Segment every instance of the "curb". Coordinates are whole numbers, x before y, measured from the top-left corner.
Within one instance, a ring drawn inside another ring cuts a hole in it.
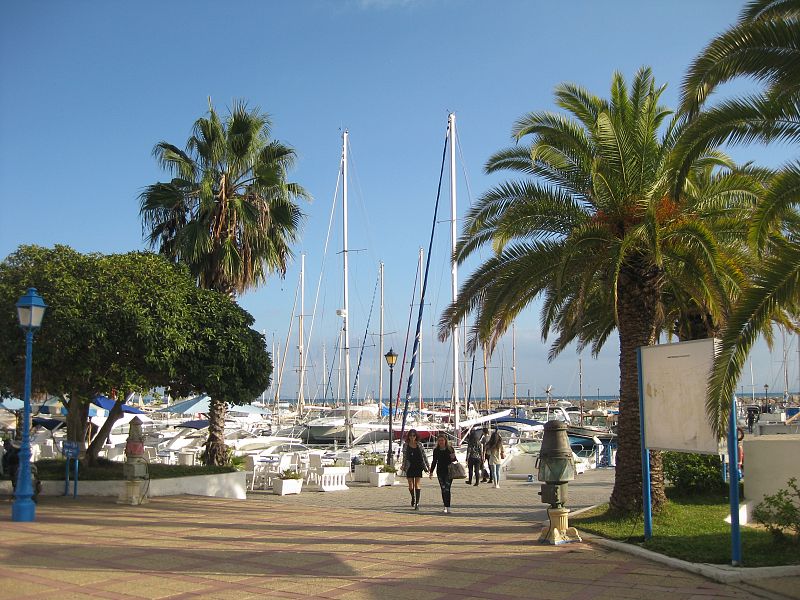
[[[646,559],[690,572],[698,574],[721,583],[751,582],[757,579],[800,576],[800,566],[744,567],[735,567],[727,565],[718,565],[706,563],[694,563],[668,556],[630,544],[607,539],[597,535],[580,531],[580,535],[585,541],[605,547],[635,555]],[[597,507],[593,506],[574,511],[573,516]]]

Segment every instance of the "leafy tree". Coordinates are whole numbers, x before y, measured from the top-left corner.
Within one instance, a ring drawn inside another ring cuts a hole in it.
[[[737,24],[714,39],[697,58],[690,67],[683,86],[681,110],[689,120],[686,135],[678,148],[677,161],[683,173],[694,158],[711,146],[723,143],[774,142],[797,142],[800,138],[800,0],[757,0],[746,5]],[[748,289],[743,294],[723,336],[722,350],[716,362],[710,384],[707,405],[710,421],[718,432],[725,431],[732,397],[748,353],[758,337],[783,310],[797,314],[800,285],[800,249],[797,243],[800,230],[796,208],[800,199],[800,162],[795,161],[784,166],[775,178],[753,218],[749,238],[764,260]],[[751,78],[763,84],[761,92],[749,96],[732,98],[707,107],[706,103],[718,86],[738,78]]]
[[[68,438],[84,440],[89,404],[94,395],[114,388],[134,391],[162,385],[184,394],[194,391],[216,393],[219,399],[240,403],[251,400],[267,385],[272,368],[260,334],[248,328],[253,319],[225,295],[198,289],[186,270],[155,254],[135,252],[121,255],[81,254],[63,245],[50,249],[24,245],[0,264],[0,388],[21,395],[25,359],[22,333],[17,324],[14,304],[27,287],[36,287],[49,305],[42,328],[36,334],[32,376],[33,391],[58,395],[68,409]],[[91,462],[105,437],[102,430],[87,453]],[[120,398],[104,427],[109,431],[121,411]],[[202,359],[205,369],[196,369],[187,377],[184,366]],[[221,335],[234,341],[227,346],[212,341]],[[228,387],[220,386],[219,379],[229,382]]]
[[[742,252],[742,219],[753,202],[754,183],[745,173],[736,172],[726,157],[713,150],[702,154],[692,166],[691,180],[678,195],[672,193],[675,173],[668,160],[684,129],[658,101],[664,88],[656,86],[649,69],[641,69],[629,88],[620,73],[613,76],[610,101],[600,98],[577,86],[565,84],[556,89],[556,103],[570,115],[547,112],[530,113],[517,122],[512,135],[518,140],[531,136],[531,146],[518,146],[496,153],[488,162],[487,171],[511,170],[537,180],[507,181],[486,192],[468,215],[455,257],[462,262],[477,249],[491,242],[494,252],[463,285],[456,303],[448,308],[440,321],[440,333],[445,336],[450,326],[474,312],[473,342],[494,345],[516,316],[536,298],[543,296],[541,319],[545,340],[550,330],[559,333],[549,352],[552,359],[573,341],[597,354],[615,329],[620,339],[620,403],[618,468],[610,506],[619,513],[642,510],[637,348],[655,343],[658,333],[693,309],[718,320],[725,318],[730,295],[742,278],[742,268],[734,258]],[[651,453],[654,509],[666,501],[660,453]]]
[[[270,273],[284,274],[303,215],[295,200],[309,196],[300,185],[286,181],[295,159],[295,152],[281,142],[270,139],[270,119],[258,109],[249,110],[244,102],[236,102],[224,121],[210,104],[208,116],[197,120],[185,151],[163,140],[155,146],[153,153],[161,166],[173,175],[171,181],[149,185],[140,196],[140,210],[144,231],[151,246],[172,260],[186,264],[201,287],[233,296],[260,285]],[[212,446],[222,439],[223,414],[215,414],[220,405],[212,405],[210,433]],[[214,448],[212,455],[223,455],[224,449]]]
[[[177,387],[198,389],[211,396],[209,438],[206,444],[205,459],[206,464],[215,465],[225,464],[227,459],[223,435],[226,404],[248,404],[268,386],[272,368],[270,358],[265,349],[264,336],[249,327],[253,324],[253,317],[237,305],[228,297],[212,291],[196,289],[195,308],[192,312],[193,328],[196,343],[187,347],[175,364],[175,377],[179,379],[172,384]]]

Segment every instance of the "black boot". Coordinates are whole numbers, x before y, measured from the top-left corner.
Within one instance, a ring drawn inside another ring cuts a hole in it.
[[[415,507],[416,503],[414,490],[409,490],[411,497],[411,504],[412,508]]]
[[[418,489],[416,490],[415,491],[415,510],[418,510],[421,492],[422,491]]]

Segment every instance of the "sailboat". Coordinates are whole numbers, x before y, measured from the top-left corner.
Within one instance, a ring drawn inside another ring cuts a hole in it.
[[[366,404],[351,408],[351,398],[354,390],[351,384],[350,349],[349,281],[348,260],[348,156],[349,131],[345,130],[342,136],[342,149],[340,165],[342,182],[342,239],[343,307],[337,310],[337,315],[342,318],[340,356],[343,362],[344,388],[344,408],[335,409],[322,417],[309,421],[308,426],[311,438],[320,441],[342,441],[349,447],[355,437],[375,428],[374,422],[378,415],[378,404]]]
[[[461,400],[459,392],[459,346],[460,348],[458,327],[452,326],[450,332],[452,343],[452,373],[451,394],[452,418],[448,424],[456,447],[462,444],[462,434],[466,428],[508,415],[510,411],[504,411],[463,421],[461,413]],[[458,295],[457,262],[453,258],[457,241],[456,164],[456,147],[455,114],[449,113],[446,141],[449,148],[451,218],[450,223],[451,245],[450,249],[451,263],[451,285],[452,301],[456,302]],[[439,205],[440,194],[437,194],[436,205],[434,211],[433,222],[426,261],[425,274],[422,280],[422,291],[407,383],[401,429],[401,436],[405,432],[408,419],[414,374],[419,355],[424,300],[427,288],[432,249]],[[439,190],[441,193],[441,177]]]

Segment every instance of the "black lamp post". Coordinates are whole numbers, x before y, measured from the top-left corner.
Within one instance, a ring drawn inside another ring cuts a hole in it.
[[[769,403],[768,394],[769,384],[764,383],[764,388],[765,392],[764,403],[764,409],[761,411],[765,413],[769,411]]]
[[[24,394],[24,406],[21,441],[19,456],[19,465],[12,507],[12,521],[30,522],[35,520],[35,504],[33,500],[33,487],[31,471],[30,429],[31,409],[30,403],[31,387],[32,347],[34,333],[40,326],[47,306],[35,288],[29,288],[24,296],[20,298],[16,305],[20,327],[25,331],[26,339],[26,352]]]
[[[393,454],[392,450],[393,432],[392,422],[393,414],[393,369],[398,355],[390,348],[389,352],[385,354],[385,358],[390,370],[389,400],[388,404],[389,412],[389,440],[387,462],[388,465],[393,465]]]
[[[567,483],[575,478],[575,468],[573,455],[569,442],[566,423],[555,420],[545,422],[540,453],[537,461],[539,481],[543,481],[540,493],[542,501],[551,505],[547,511],[549,522],[540,536],[540,542],[556,545],[581,540],[576,530],[568,526],[568,509],[564,506],[567,501]]]

